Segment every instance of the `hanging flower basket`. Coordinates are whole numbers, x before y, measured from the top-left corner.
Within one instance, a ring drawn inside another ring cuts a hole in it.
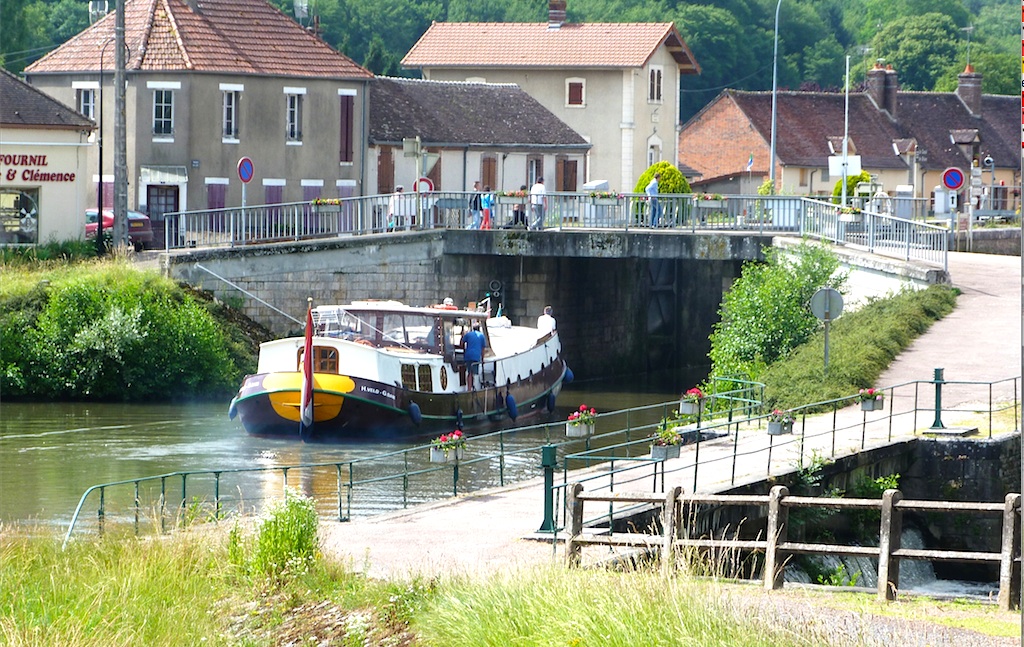
[[[651,449],[651,459],[657,461],[664,461],[670,459],[679,458],[680,454],[680,445],[658,445],[652,444]]]
[[[589,424],[581,423],[573,424],[573,422],[566,422],[566,437],[588,437],[594,434],[594,424]]]
[[[616,197],[592,197],[592,204],[599,206],[617,206],[619,203],[619,199]]]
[[[779,435],[792,433],[793,427],[793,423],[791,422],[783,423],[785,422],[768,422],[768,435]]]
[[[511,195],[507,196],[503,195],[498,195],[497,200],[499,204],[525,204],[527,200],[527,196],[517,196]]]
[[[870,388],[860,390],[857,396],[861,403],[861,410],[866,411],[884,410],[884,392],[880,389]]]
[[[698,413],[700,408],[699,401],[691,401],[681,400],[679,404],[679,413],[682,415],[694,415]]]
[[[698,208],[711,209],[721,209],[723,206],[723,200],[717,199],[709,199],[707,200],[698,200],[697,203]]]
[[[460,447],[446,451],[443,449],[436,447],[430,447],[430,463],[445,463],[462,459],[463,455],[463,448]]]

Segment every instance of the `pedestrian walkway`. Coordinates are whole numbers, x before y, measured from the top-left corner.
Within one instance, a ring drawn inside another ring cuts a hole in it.
[[[445,574],[485,575],[563,559],[562,543],[539,540],[537,532],[543,521],[543,482],[540,478],[512,486],[482,491],[402,511],[344,523],[323,522],[324,552],[371,576],[390,577]],[[1021,258],[951,252],[948,269],[954,285],[962,291],[955,310],[918,339],[885,371],[877,385],[885,387],[932,379],[935,367],[944,369],[944,379],[951,382],[988,382],[1021,375]],[[834,437],[832,415],[808,418],[803,429],[798,425],[792,436],[768,436],[764,431],[741,430],[740,436],[701,443],[701,464],[717,458],[721,461],[697,470],[697,490],[707,493],[728,487],[732,479],[733,442],[737,444],[736,484],[763,479],[770,470],[773,475],[791,471],[795,463],[815,450],[826,456],[833,445],[838,456],[909,437],[933,424],[933,416],[919,413],[916,419],[908,411],[931,407],[935,390],[929,385],[920,388],[906,387],[886,401],[886,411],[865,413],[856,405],[837,412]],[[988,406],[989,387],[953,384],[943,387],[943,409],[967,410],[974,404]],[[685,454],[666,465],[666,486],[681,485],[687,493],[694,490],[693,468],[673,470],[673,464],[690,465],[693,459]],[[992,387],[992,399],[1005,402],[1019,396],[1011,379]],[[955,426],[966,413],[947,413],[941,421],[948,427]],[[765,464],[768,446],[772,449],[771,464]]]

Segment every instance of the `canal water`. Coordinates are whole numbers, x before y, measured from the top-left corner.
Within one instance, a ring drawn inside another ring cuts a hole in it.
[[[159,404],[33,403],[0,402],[0,523],[66,527],[82,494],[93,485],[189,470],[224,470],[365,459],[429,442],[429,438],[402,442],[369,442],[342,444],[304,444],[298,441],[252,437],[245,433],[238,421],[228,420],[226,403]],[[506,451],[543,444],[552,427],[559,429],[569,412],[583,402],[603,412],[674,400],[682,389],[698,382],[700,375],[628,383],[576,383],[566,386],[559,398],[557,411],[548,417],[549,426],[508,434],[501,441]],[[460,487],[466,490],[497,484],[498,471],[503,468],[505,479],[516,480],[540,475],[536,453],[509,456],[504,465],[466,464],[459,476]],[[434,472],[409,481],[404,489],[392,482],[379,488],[381,511],[393,506],[397,496],[408,505],[452,494],[451,470]],[[270,498],[281,492],[281,473],[270,470],[263,474],[247,475],[248,483],[225,481],[220,493],[222,497],[255,500],[254,490]],[[311,494],[337,498],[337,476],[328,470],[314,477],[289,476],[289,484]],[[408,465],[409,457],[399,453],[390,460],[373,460],[360,465],[356,478],[373,478],[379,472],[430,469],[430,465]],[[169,480],[169,502],[180,489],[180,481]],[[95,518],[97,502],[91,499],[83,511]],[[487,453],[499,451],[496,438]],[[204,497],[213,498],[208,489]]]

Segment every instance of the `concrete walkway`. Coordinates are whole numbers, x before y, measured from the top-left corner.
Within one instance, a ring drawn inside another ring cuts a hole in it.
[[[345,523],[323,522],[324,552],[371,576],[392,577],[446,574],[484,575],[563,559],[563,544],[537,540],[543,512],[543,482],[537,479],[509,487],[482,491],[403,511]],[[954,285],[962,291],[956,310],[916,340],[883,375],[877,384],[884,387],[932,379],[934,368],[943,368],[946,381],[987,382],[1021,374],[1021,259],[1016,257],[950,253],[949,270]],[[803,452],[805,459],[815,450],[829,456],[834,445],[837,456],[908,437],[932,425],[933,415],[926,412],[913,416],[910,412],[916,399],[919,407],[930,408],[935,388],[927,384],[922,388],[903,387],[885,402],[885,411],[865,413],[854,405],[838,412],[834,437],[831,415],[810,418],[790,436],[769,436],[762,430],[741,430],[738,438],[727,438],[701,443],[700,461],[719,460],[697,470],[697,491],[716,492],[733,482],[733,443],[738,449],[735,470],[737,484],[791,471]],[[973,404],[988,404],[988,386],[950,385],[943,389],[943,409],[964,410],[942,416],[945,427],[955,426]],[[685,452],[679,459],[666,463],[666,485],[682,485],[686,493],[694,490],[693,458]],[[1015,397],[1013,380],[994,387],[992,399],[1005,402]],[[766,458],[771,447],[771,465]]]

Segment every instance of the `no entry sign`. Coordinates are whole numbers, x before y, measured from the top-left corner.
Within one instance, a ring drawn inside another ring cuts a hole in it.
[[[965,177],[964,172],[959,169],[951,167],[942,172],[942,181],[944,186],[948,189],[955,191],[960,189],[964,185]]]

